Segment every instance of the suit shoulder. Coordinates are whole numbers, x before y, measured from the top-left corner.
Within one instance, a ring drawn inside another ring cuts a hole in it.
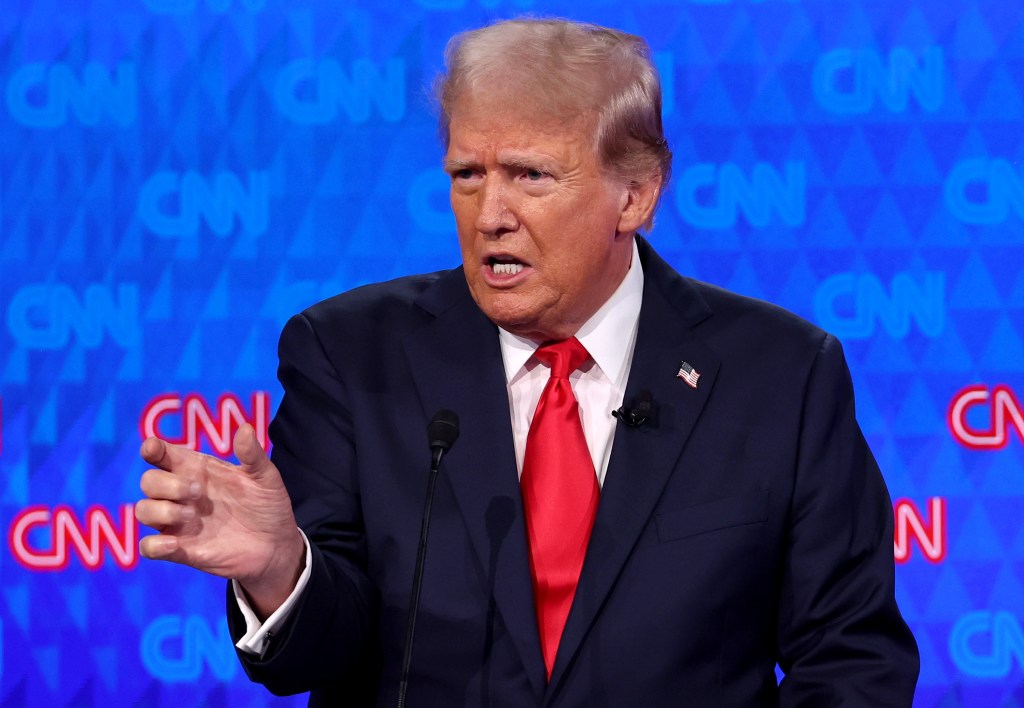
[[[351,366],[360,371],[372,370],[380,365],[381,357],[401,346],[403,341],[419,330],[432,316],[424,303],[430,293],[442,287],[454,288],[463,277],[456,271],[440,271],[432,273],[407,276],[388,281],[364,285],[328,298],[307,308],[290,319],[282,331],[278,348],[279,357],[282,361],[303,359],[318,350],[331,361],[337,372]]]
[[[638,241],[642,261],[653,285],[696,330],[723,349],[722,354],[772,349],[781,354],[801,352],[807,350],[818,351],[829,338],[828,333],[809,321],[777,305],[737,293],[681,274],[655,252],[643,239]]]
[[[707,303],[714,315],[701,325],[721,335],[728,335],[753,347],[762,348],[768,346],[795,351],[811,350],[816,352],[831,335],[817,325],[778,305],[759,299],[739,294],[711,284],[685,278]]]
[[[364,285],[328,298],[303,310],[301,316],[308,320],[315,329],[323,327],[355,327],[364,331],[369,325],[400,326],[416,318],[416,301],[428,290],[453,271],[439,271],[431,273],[406,276],[391,280]]]

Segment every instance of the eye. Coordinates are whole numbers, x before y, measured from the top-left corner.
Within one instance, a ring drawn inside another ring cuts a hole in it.
[[[453,171],[451,174],[453,180],[464,180],[471,179],[474,174],[473,170],[469,168],[464,168]]]
[[[548,174],[540,170],[531,168],[526,168],[523,173],[526,179],[530,181],[538,181],[548,176]]]

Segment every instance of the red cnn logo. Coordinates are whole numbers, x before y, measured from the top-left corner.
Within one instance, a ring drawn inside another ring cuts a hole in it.
[[[175,392],[158,396],[148,403],[140,420],[140,431],[143,439],[157,437],[174,444],[179,444],[193,450],[199,450],[201,445],[200,437],[204,436],[215,453],[222,456],[231,455],[233,435],[241,425],[247,422],[253,425],[258,440],[266,451],[268,447],[268,428],[270,413],[270,394],[264,390],[252,393],[250,412],[246,412],[240,399],[231,393],[221,395],[215,408],[211,408],[203,397],[197,394],[189,394],[183,397]],[[176,437],[161,430],[161,423],[167,417],[176,418],[180,424],[181,434]]]
[[[60,571],[67,567],[70,557],[69,548],[77,555],[84,566],[90,570],[97,570],[104,563],[104,547],[110,552],[115,563],[123,570],[129,570],[137,564],[138,525],[134,516],[134,505],[124,504],[120,506],[121,530],[116,529],[114,520],[108,510],[100,506],[92,506],[86,512],[83,524],[65,504],[55,507],[52,512],[45,506],[34,506],[24,509],[14,518],[9,531],[9,546],[15,559],[29,570]],[[29,538],[31,531],[42,528],[50,530],[50,548],[40,548],[33,546]]]
[[[1015,428],[1019,439],[1024,443],[1024,416],[1021,405],[1010,388],[1004,385],[996,385],[990,392],[985,385],[974,385],[963,389],[954,396],[948,411],[947,422],[953,437],[964,446],[973,449],[984,449],[993,450],[1005,447],[1009,439],[1009,427]],[[967,419],[970,410],[978,406],[986,406],[988,411],[988,429],[972,428]]]
[[[911,557],[911,540],[915,539],[918,547],[925,559],[933,563],[940,563],[945,559],[947,547],[946,500],[941,497],[933,497],[928,500],[930,520],[926,522],[921,512],[911,500],[899,499],[894,504],[894,558],[897,563],[904,563]]]

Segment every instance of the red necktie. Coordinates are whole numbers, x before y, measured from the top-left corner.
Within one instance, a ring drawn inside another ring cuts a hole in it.
[[[574,596],[598,505],[599,491],[592,460],[582,429],[578,404],[568,379],[569,375],[590,358],[589,354],[576,338],[541,346],[535,353],[536,358],[550,366],[551,374],[538,403],[528,435],[521,484],[528,534],[534,595],[543,654],[549,680],[551,675],[559,643]]]

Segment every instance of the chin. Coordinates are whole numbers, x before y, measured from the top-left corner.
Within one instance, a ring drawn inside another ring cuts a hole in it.
[[[528,323],[536,318],[534,314],[519,295],[512,293],[500,293],[494,292],[489,289],[483,289],[480,297],[477,292],[471,289],[474,299],[481,310],[489,319],[504,328],[509,329]]]
[[[538,329],[536,319],[523,312],[513,311],[503,308],[481,308],[486,316],[498,326],[518,336],[536,339],[538,335]]]
[[[551,326],[539,321],[535,318],[510,318],[500,319],[489,315],[490,319],[496,324],[507,331],[520,337],[527,338],[539,343],[561,340],[573,336],[578,328],[565,325],[557,326]]]
[[[522,336],[529,336],[528,332],[535,328],[535,323],[531,318],[517,313],[513,313],[491,310],[492,311],[484,310],[485,315],[493,322],[504,329],[515,334]]]
[[[547,311],[550,320],[550,311],[535,301],[514,293],[489,293],[480,298],[474,297],[478,306],[488,318],[498,326],[515,335],[540,342],[561,339],[574,335],[575,330],[564,332],[565,326],[550,326],[551,322],[545,322],[542,315]]]

